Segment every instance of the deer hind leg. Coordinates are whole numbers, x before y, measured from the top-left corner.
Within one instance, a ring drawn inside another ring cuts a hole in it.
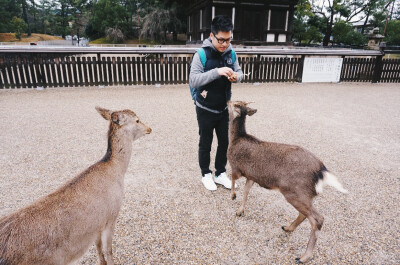
[[[231,190],[231,199],[234,200],[236,199],[235,185],[235,181],[240,178],[241,174],[237,172],[232,172],[232,176],[231,179],[232,183]]]
[[[98,252],[100,263],[102,265],[112,265],[114,264],[113,260],[112,247],[112,238],[114,231],[115,225],[115,221],[117,220],[113,220],[111,223],[107,224],[106,228],[102,231],[100,232],[99,237],[96,244]]]
[[[324,217],[321,215],[312,207],[310,215],[307,217],[309,220],[311,224],[312,229],[311,232],[306,251],[301,257],[296,259],[297,263],[302,263],[306,262],[311,258],[313,250],[315,246],[319,232],[321,229],[324,221]]]
[[[245,204],[246,204],[249,191],[252,186],[253,186],[254,182],[254,181],[247,179],[246,182],[244,189],[244,191],[243,200],[241,205],[236,214],[237,216],[241,216],[244,215]]]
[[[297,197],[293,197],[285,196],[288,202],[294,206],[299,212],[299,216],[297,218],[289,227],[290,228],[296,227],[306,218],[308,219],[311,225],[311,232],[306,251],[300,258],[296,258],[296,263],[304,263],[308,261],[312,257],[312,253],[316,243],[318,234],[322,227],[324,219],[315,209],[312,205],[312,198],[304,198],[302,201],[299,196]]]
[[[297,227],[299,225],[304,221],[306,217],[301,213],[299,211],[299,214],[297,218],[289,225],[291,226],[282,226],[282,229],[287,232],[293,232]]]

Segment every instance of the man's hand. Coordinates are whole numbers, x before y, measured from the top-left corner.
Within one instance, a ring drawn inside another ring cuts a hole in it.
[[[234,75],[234,72],[231,68],[227,67],[220,67],[222,68],[218,68],[218,74],[221,76],[226,76],[228,79],[233,73]]]
[[[237,73],[233,73],[232,75],[228,77],[228,80],[231,82],[236,82],[238,77]]]

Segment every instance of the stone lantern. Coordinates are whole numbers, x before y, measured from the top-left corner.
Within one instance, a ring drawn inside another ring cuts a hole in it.
[[[379,33],[379,28],[374,28],[370,34],[368,34],[368,48],[370,49],[379,50],[380,48],[380,44],[384,38],[384,36]]]

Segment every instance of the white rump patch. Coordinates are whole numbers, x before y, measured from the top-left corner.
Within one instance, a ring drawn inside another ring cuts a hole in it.
[[[336,176],[327,171],[324,171],[323,174],[323,179],[318,180],[318,181],[315,188],[316,188],[316,190],[317,194],[321,194],[323,190],[323,186],[327,185],[333,187],[339,191],[343,193],[348,193],[348,191],[347,190],[343,188],[342,184],[337,180]]]
[[[324,181],[320,179],[319,179],[317,183],[315,189],[316,187],[316,190],[317,194],[321,194],[323,191]]]

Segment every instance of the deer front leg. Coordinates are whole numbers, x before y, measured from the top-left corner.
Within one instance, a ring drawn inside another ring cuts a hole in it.
[[[241,205],[239,209],[236,214],[237,216],[241,216],[244,215],[245,203],[246,205],[248,194],[250,189],[254,183],[254,181],[247,179],[246,182],[244,189],[244,191],[243,200]]]
[[[240,174],[236,172],[232,172],[232,176],[231,179],[232,183],[231,190],[231,199],[234,200],[236,199],[235,186],[235,182],[240,176]]]
[[[113,220],[111,223],[107,224],[106,228],[100,233],[100,239],[98,239],[97,244],[96,244],[101,265],[114,265],[113,259],[112,246],[112,239],[114,231],[115,225],[115,221],[117,220]]]
[[[100,262],[101,265],[107,264],[104,256],[102,240],[102,233],[101,231],[98,235],[98,237],[96,241],[96,244],[98,255]]]

